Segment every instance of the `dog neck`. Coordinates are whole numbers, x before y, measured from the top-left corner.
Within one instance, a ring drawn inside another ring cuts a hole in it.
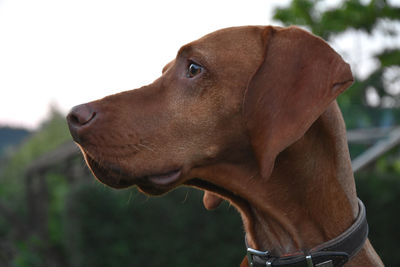
[[[262,183],[261,187],[265,189],[262,201],[250,204],[253,220],[254,236],[253,240],[254,244],[261,249],[272,249],[275,254],[281,255],[309,249],[335,237],[346,230],[354,221],[358,213],[358,208],[353,175],[346,141],[344,124],[336,104],[334,104],[314,123],[302,138],[279,154],[275,161],[274,169],[270,177],[265,181],[259,179]]]
[[[273,255],[280,256],[300,252],[305,252],[317,245],[336,237],[351,226],[358,214],[358,205],[346,138],[345,126],[340,112],[335,101],[328,109],[311,127],[303,137],[278,155],[271,176],[267,179],[263,179],[257,170],[257,164],[251,160],[241,164],[219,164],[212,176],[207,178],[211,183],[226,189],[234,194],[224,194],[224,192],[217,192],[230,200],[240,212],[243,220],[249,247],[260,250],[269,250]],[[361,258],[365,264],[372,263],[379,267],[381,262],[368,241],[356,258]]]

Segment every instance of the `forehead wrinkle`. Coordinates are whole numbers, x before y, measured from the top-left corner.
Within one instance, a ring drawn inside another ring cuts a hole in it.
[[[204,67],[208,67],[210,61],[213,62],[212,58],[212,53],[210,53],[211,50],[206,47],[203,47],[194,43],[190,43],[186,45],[182,47],[181,47],[177,54],[177,58],[186,59],[191,59],[204,66]]]

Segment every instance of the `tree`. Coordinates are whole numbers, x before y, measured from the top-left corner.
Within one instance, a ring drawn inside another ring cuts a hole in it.
[[[289,6],[276,9],[274,18],[286,25],[294,24],[303,26],[309,29],[315,34],[323,38],[335,46],[345,38],[350,38],[354,42],[358,42],[358,47],[362,48],[373,42],[379,42],[379,51],[370,52],[370,62],[377,62],[365,75],[366,66],[357,64],[361,58],[353,57],[345,58],[351,63],[356,80],[353,86],[339,98],[339,103],[345,116],[347,125],[351,127],[382,126],[388,126],[399,122],[400,112],[392,108],[400,106],[400,8],[385,0],[372,0],[368,2],[356,0],[343,1],[338,7],[328,7],[328,1],[322,0],[313,1],[309,0],[293,0]],[[353,54],[358,55],[357,51],[349,51],[344,48],[339,48],[341,54],[346,55]]]

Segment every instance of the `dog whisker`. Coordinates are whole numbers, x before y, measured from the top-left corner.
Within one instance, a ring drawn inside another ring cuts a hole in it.
[[[186,202],[188,198],[189,190],[187,190],[184,198],[182,202],[181,201],[182,204]]]
[[[144,148],[153,152],[155,152],[155,150],[148,146],[141,143],[137,144],[137,145]]]

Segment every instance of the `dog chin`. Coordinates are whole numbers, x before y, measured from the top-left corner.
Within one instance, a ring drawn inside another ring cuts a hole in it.
[[[174,189],[176,187],[158,187],[153,185],[147,184],[137,184],[137,186],[140,192],[147,195],[154,196],[159,196],[165,194],[170,191]]]
[[[93,159],[86,154],[85,153],[85,158],[88,166],[96,178],[102,183],[113,188],[120,189],[126,188],[131,186],[135,184],[133,179],[125,174],[119,167],[112,165],[104,167],[98,163]]]
[[[120,189],[126,188],[135,185],[143,192],[150,195],[160,195],[166,193],[180,184],[182,173],[181,168],[168,168],[169,171],[153,174],[145,175],[138,177],[133,177],[130,175],[119,166],[108,162],[102,162],[101,164],[86,153],[84,153],[85,159],[94,176],[101,182],[113,188]]]

